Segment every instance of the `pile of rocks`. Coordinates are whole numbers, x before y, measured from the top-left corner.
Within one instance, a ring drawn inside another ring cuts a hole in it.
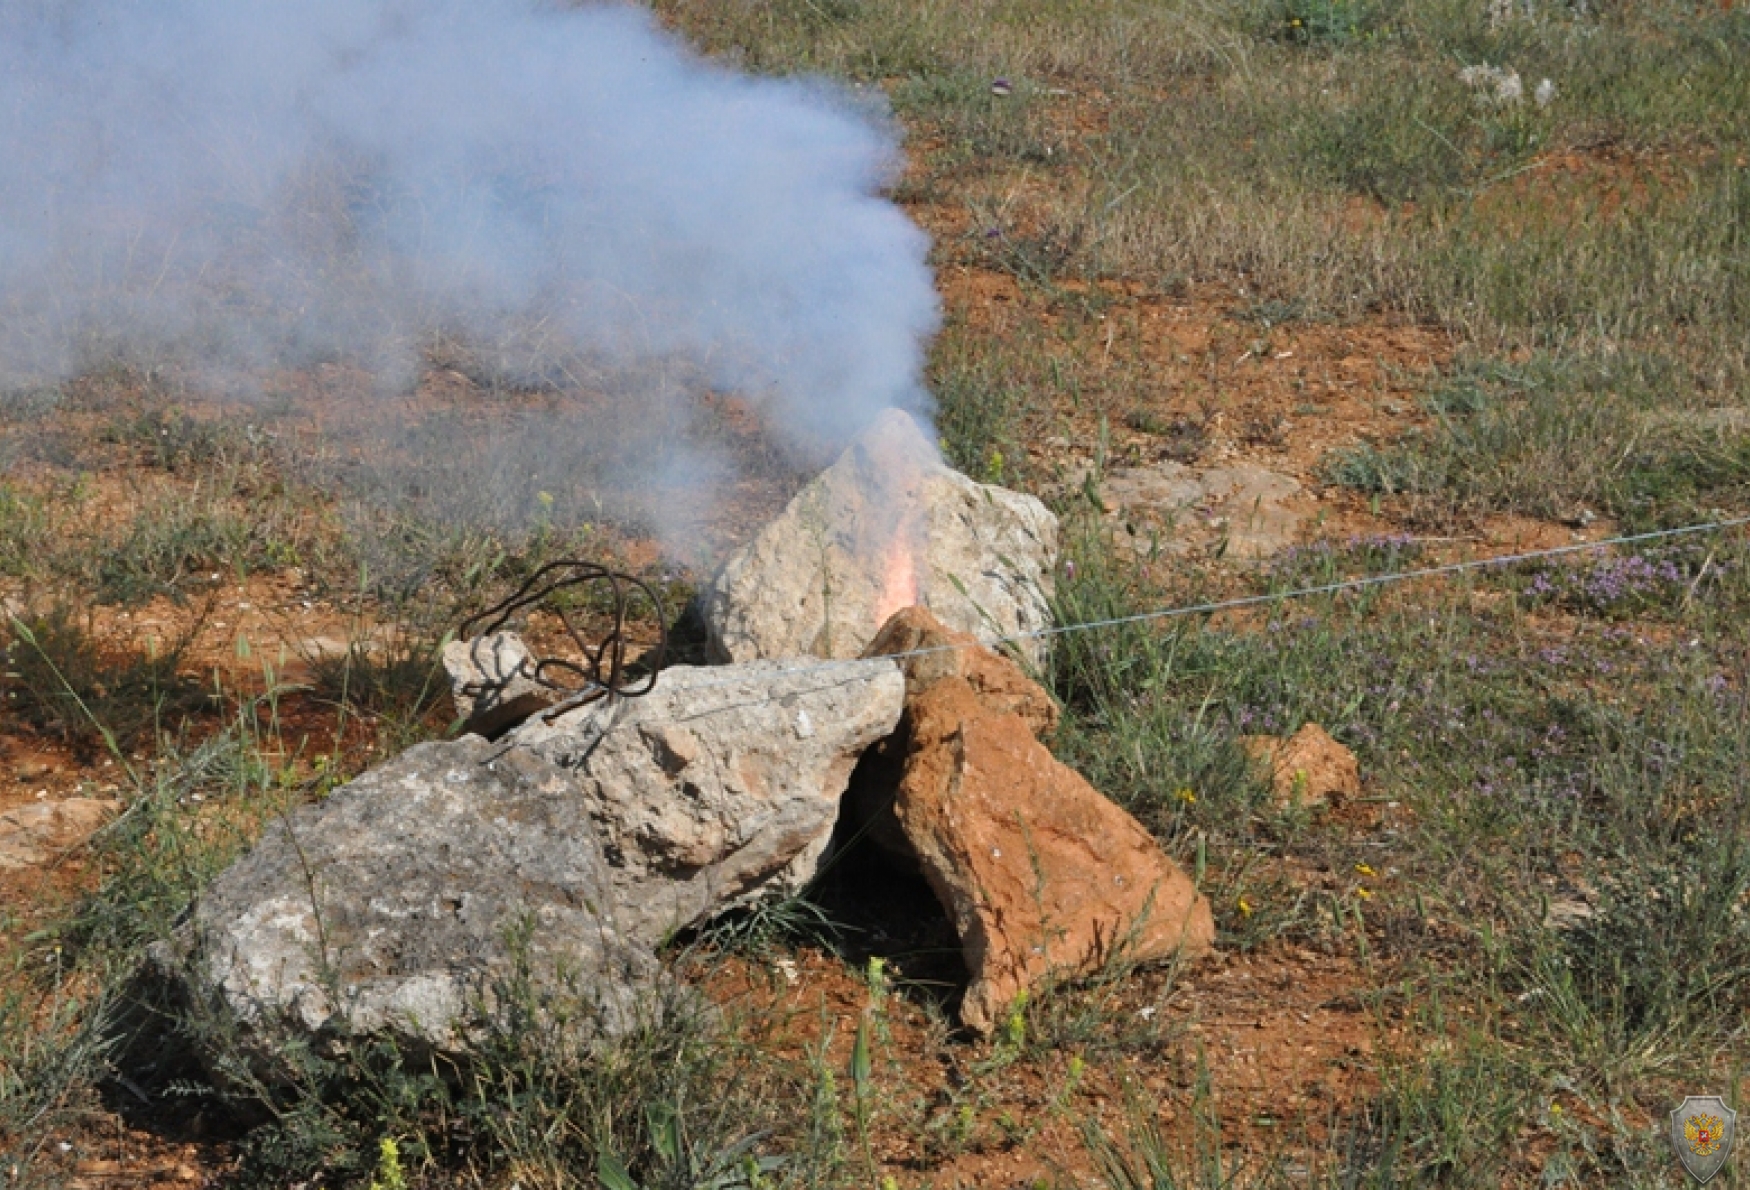
[[[258,845],[213,883],[157,962],[193,1000],[223,1014],[249,1049],[265,1056],[290,1038],[367,1032],[442,1050],[464,1049],[514,978],[565,1007],[572,1022],[604,1035],[627,1029],[664,979],[656,952],[678,933],[749,900],[795,893],[821,871],[857,760],[878,743],[896,758],[894,785],[876,800],[877,835],[922,869],[958,931],[971,981],[960,1014],[970,1028],[988,1030],[1018,993],[1048,978],[1086,973],[1117,957],[1146,960],[1207,951],[1214,937],[1209,905],[1139,824],[1054,758],[1039,739],[1055,726],[1056,706],[1016,663],[979,642],[1045,627],[1057,524],[1033,498],[976,484],[941,465],[914,422],[886,418],[726,566],[703,600],[719,665],[665,669],[651,694],[525,717],[540,701],[514,686],[524,648],[509,634],[455,647],[449,657],[468,734],[415,747],[270,827]],[[896,458],[908,493],[923,500],[909,569],[915,603],[880,624],[874,618],[893,576],[861,552],[890,497]]]

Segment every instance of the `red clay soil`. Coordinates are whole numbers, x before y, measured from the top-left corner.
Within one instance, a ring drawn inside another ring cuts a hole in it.
[[[1251,955],[1217,955],[1176,972],[1142,971],[1099,993],[1097,1006],[1107,1038],[1125,1035],[1123,1051],[1035,1040],[1009,1055],[1001,1040],[982,1045],[948,1034],[929,994],[890,993],[879,1013],[874,1080],[879,1093],[874,1146],[879,1169],[906,1186],[925,1176],[937,1187],[1030,1187],[1093,1174],[1077,1121],[1092,1116],[1114,1137],[1126,1134],[1132,1102],[1159,1103],[1157,1122],[1171,1144],[1188,1156],[1195,1142],[1197,1117],[1216,1121],[1230,1162],[1281,1160],[1316,1169],[1333,1123],[1347,1118],[1379,1089],[1376,1051],[1403,1039],[1363,1009],[1361,997],[1370,980],[1350,959],[1279,945]],[[771,965],[735,958],[705,975],[707,992],[750,1030],[748,1040],[775,1055],[801,1061],[822,1051],[843,1085],[859,1020],[870,1010],[869,985],[833,956],[804,949]],[[1200,1067],[1213,1090],[1205,1101],[1197,1095]],[[959,1113],[962,1102],[975,1104],[970,1120]]]

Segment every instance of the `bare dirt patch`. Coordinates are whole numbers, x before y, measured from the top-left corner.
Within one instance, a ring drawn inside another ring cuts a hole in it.
[[[1094,994],[1105,1033],[1131,1039],[1126,1049],[1103,1049],[1099,1037],[1045,1036],[1006,1052],[1002,1040],[985,1047],[969,1045],[946,1030],[933,992],[904,985],[872,1010],[868,982],[836,956],[805,948],[771,962],[736,957],[705,976],[708,993],[749,1027],[748,1041],[773,1054],[819,1062],[840,1073],[848,1068],[858,1021],[873,1011],[878,1022],[876,1076],[882,1105],[874,1151],[880,1170],[906,1180],[925,1175],[942,1187],[1024,1186],[1092,1175],[1076,1120],[1090,1113],[1121,1135],[1138,1090],[1163,1106],[1155,1121],[1178,1149],[1192,1151],[1200,1125],[1216,1122],[1223,1150],[1245,1162],[1279,1158],[1314,1165],[1332,1127],[1378,1090],[1377,1051],[1403,1041],[1362,1007],[1371,979],[1353,960],[1281,945],[1250,954],[1218,955],[1181,971],[1141,971]],[[1209,1101],[1197,1101],[1199,1078],[1218,1089]],[[1270,1142],[1277,1135],[1297,1137],[1290,1151]]]

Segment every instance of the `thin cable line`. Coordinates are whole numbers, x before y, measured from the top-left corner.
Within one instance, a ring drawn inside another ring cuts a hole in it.
[[[1101,621],[1040,630],[1013,638],[1020,639],[1077,631],[1085,628],[1102,627],[1240,608],[1312,595],[1358,589],[1390,583],[1565,555],[1613,546],[1689,535],[1741,526],[1750,525],[1750,516],[1521,553],[1453,563],[1410,571],[1395,572],[1280,592],[1138,614]]]
[[[978,646],[987,647],[1096,629],[1240,609],[1315,595],[1336,593],[1422,578],[1434,577],[1620,546],[1681,537],[1750,525],[1750,516],[1746,516],[1587,542],[1346,580],[1285,591],[1165,609],[1038,630],[973,642]],[[687,687],[691,693],[777,677],[838,670],[880,659],[830,659],[747,675]],[[896,661],[958,650],[972,645],[948,644],[883,655]]]

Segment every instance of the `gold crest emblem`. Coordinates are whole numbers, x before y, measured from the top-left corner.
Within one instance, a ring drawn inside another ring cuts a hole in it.
[[[1723,1167],[1730,1155],[1735,1135],[1736,1113],[1717,1096],[1692,1097],[1670,1114],[1670,1136],[1676,1155],[1688,1173],[1699,1183],[1705,1184]]]
[[[1703,1114],[1691,1117],[1685,1121],[1684,1130],[1685,1139],[1691,1152],[1698,1156],[1711,1156],[1721,1145],[1722,1121],[1716,1116]]]

